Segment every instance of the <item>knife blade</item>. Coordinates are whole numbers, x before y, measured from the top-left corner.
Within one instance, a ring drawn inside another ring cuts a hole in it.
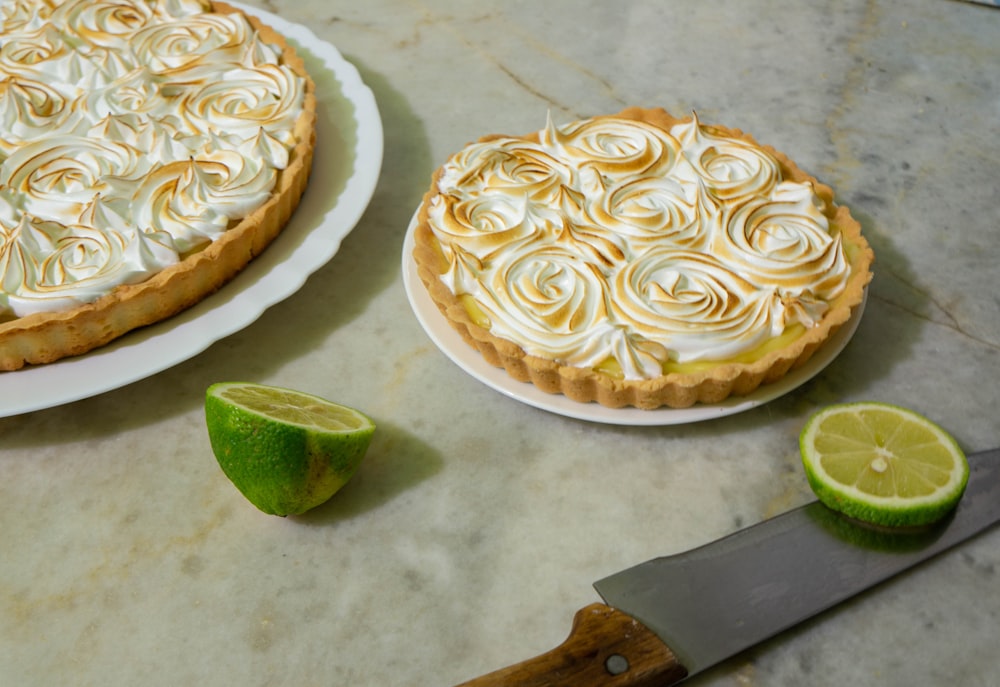
[[[665,687],[676,683],[777,634],[968,539],[1000,521],[1000,448],[969,455],[970,475],[965,493],[951,516],[931,526],[909,530],[879,529],[849,520],[816,501],[687,552],[653,559],[599,580],[593,585],[606,603],[594,603],[576,612],[568,639],[552,651],[464,683],[458,687],[535,686]]]

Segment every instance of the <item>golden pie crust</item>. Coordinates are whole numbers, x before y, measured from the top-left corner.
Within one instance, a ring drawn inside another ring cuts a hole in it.
[[[305,80],[303,109],[294,126],[296,144],[290,152],[288,167],[279,171],[271,197],[252,213],[235,222],[221,237],[204,248],[140,283],[119,286],[97,300],[62,312],[41,312],[0,323],[0,370],[16,370],[26,365],[49,363],[67,357],[82,354],[104,345],[132,330],[164,320],[190,307],[216,291],[233,278],[278,236],[296,209],[309,181],[315,144],[316,101],[314,84],[301,59],[281,34],[251,15],[245,15],[264,42],[281,48],[281,62]],[[239,9],[222,2],[211,2],[213,11],[219,13],[242,13]]]
[[[418,212],[414,235],[413,255],[420,278],[432,299],[454,329],[492,365],[504,369],[513,378],[521,382],[529,382],[547,393],[560,393],[578,402],[595,402],[610,408],[633,407],[644,409],[689,407],[693,405],[718,403],[732,396],[744,396],[764,385],[778,381],[790,371],[803,365],[852,315],[863,302],[866,286],[872,278],[870,268],[875,256],[861,232],[860,224],[852,217],[847,207],[835,205],[833,191],[800,168],[785,155],[769,146],[762,145],[740,130],[713,125],[705,127],[713,134],[741,139],[766,151],[778,162],[784,180],[811,182],[817,195],[826,202],[825,214],[830,223],[831,232],[840,232],[851,269],[846,287],[830,306],[819,322],[786,345],[763,355],[752,362],[722,362],[699,372],[672,372],[650,379],[631,380],[618,378],[590,368],[568,366],[554,360],[528,354],[518,344],[495,335],[475,322],[465,307],[439,277],[446,267],[438,242],[428,223],[428,211],[432,200],[438,193],[438,181],[444,170],[439,168]],[[614,117],[644,121],[668,131],[676,124],[691,121],[691,117],[680,119],[661,109],[628,108]],[[535,142],[539,141],[539,131],[521,138]],[[500,137],[494,135],[479,139],[483,142]]]

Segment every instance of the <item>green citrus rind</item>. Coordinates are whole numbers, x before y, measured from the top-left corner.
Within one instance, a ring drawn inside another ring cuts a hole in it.
[[[371,442],[375,427],[371,419],[359,411],[298,391],[244,382],[225,382],[211,385],[205,395],[204,410],[211,447],[222,471],[250,502],[265,513],[282,516],[301,514],[327,501],[349,481],[359,466]]]
[[[928,525],[948,515],[960,500],[968,481],[969,467],[965,456],[953,437],[937,424],[912,410],[881,402],[859,402],[828,406],[814,414],[805,425],[799,437],[800,452],[808,483],[820,501],[829,507],[857,520],[888,527],[911,527]]]

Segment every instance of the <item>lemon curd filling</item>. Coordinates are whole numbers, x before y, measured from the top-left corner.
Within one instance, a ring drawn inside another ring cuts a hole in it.
[[[478,305],[474,297],[469,294],[463,294],[458,297],[466,312],[475,324],[487,330],[491,328],[491,323],[488,317]]]
[[[783,348],[804,334],[806,330],[802,324],[794,324],[786,329],[783,333],[768,340],[763,344],[754,349],[731,357],[725,360],[680,362],[672,361],[665,362],[663,366],[664,373],[692,373],[701,372],[726,363],[751,363],[762,358],[773,351]]]

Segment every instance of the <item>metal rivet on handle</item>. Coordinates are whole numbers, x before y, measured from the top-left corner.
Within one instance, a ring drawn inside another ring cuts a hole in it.
[[[626,672],[629,668],[628,660],[623,656],[619,654],[613,654],[605,660],[605,667],[608,673],[612,675],[619,675]]]

